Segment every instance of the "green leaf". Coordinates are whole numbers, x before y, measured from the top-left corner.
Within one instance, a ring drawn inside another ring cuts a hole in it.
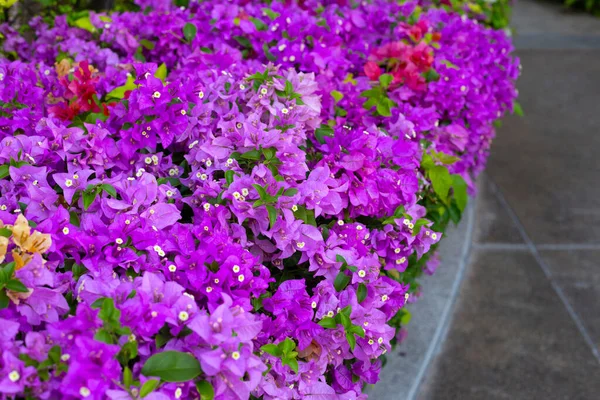
[[[231,185],[234,179],[234,171],[232,170],[226,170],[224,176],[225,174],[225,178],[228,185]]]
[[[140,397],[143,398],[154,391],[158,386],[160,383],[160,381],[155,379],[150,379],[144,383],[140,390]]]
[[[131,386],[133,382],[133,377],[131,369],[127,366],[125,366],[123,370],[123,382],[126,388],[129,389]]]
[[[13,291],[21,293],[26,293],[30,291],[28,289],[20,280],[16,279],[10,279],[6,284],[6,288]]]
[[[274,206],[268,205],[266,206],[268,213],[270,225],[270,228],[274,228],[273,227],[276,222],[277,218],[277,211]]]
[[[6,228],[0,228],[0,236],[7,237],[7,238],[11,236],[12,235],[12,231],[10,229]]]
[[[366,337],[365,336],[365,332],[364,329],[360,326],[356,325],[352,325],[352,327],[348,331],[357,335],[362,338]]]
[[[453,182],[447,168],[443,166],[435,166],[428,170],[429,177],[432,183],[433,188],[436,194],[444,201],[447,199],[449,190]]]
[[[145,48],[149,50],[153,50],[155,48],[155,44],[152,42],[146,39],[142,39],[141,41],[140,39],[140,44]]]
[[[2,179],[8,176],[9,174],[9,165],[7,164],[3,164],[5,165],[0,165],[0,179]]]
[[[101,309],[98,315],[99,318],[107,324],[112,325],[119,324],[120,317],[121,315],[121,311],[115,307],[113,298],[104,298],[103,300]]]
[[[86,116],[85,121],[86,122],[88,123],[95,124],[99,121],[105,121],[109,117],[100,112],[98,113],[91,113]]]
[[[361,302],[364,301],[367,295],[367,289],[364,283],[360,283],[357,289],[357,299],[359,303],[363,303]]]
[[[253,160],[255,161],[260,160],[261,156],[261,152],[258,150],[251,150],[249,151],[244,153],[240,155],[241,158],[249,160]]]
[[[266,353],[276,357],[280,357],[282,355],[282,351],[281,350],[277,345],[273,344],[265,344],[267,345],[263,345],[260,349]]]
[[[257,184],[252,184],[252,186],[256,189],[258,193],[260,198],[264,200],[265,199],[266,199],[268,195],[265,189],[261,186]]]
[[[10,301],[6,293],[6,291],[2,290],[0,290],[0,309],[4,309],[8,307]]]
[[[330,93],[333,98],[334,98],[336,103],[342,100],[344,96],[343,93],[340,92],[336,90],[332,90]]]
[[[386,74],[388,73],[380,75],[379,80],[380,84],[383,88],[387,90],[387,89],[393,80],[393,76],[390,74]]]
[[[4,265],[1,269],[4,273],[6,277],[6,279],[10,279],[12,276],[14,272],[15,268],[15,263],[14,261]]]
[[[456,201],[457,206],[462,213],[466,207],[468,200],[467,185],[463,178],[459,174],[455,174],[451,176],[453,181],[452,185],[454,194],[454,198]]]
[[[283,195],[287,197],[292,197],[299,192],[297,188],[289,188],[283,192]]]
[[[74,27],[75,26],[93,33],[94,31],[95,33],[96,29],[91,22],[89,15],[78,19],[73,22]]]
[[[119,359],[123,361],[123,364],[126,364],[128,361],[136,358],[138,354],[138,345],[137,341],[127,341],[123,346],[121,350],[118,355]],[[127,331],[117,332],[118,334],[125,335],[125,334],[129,335],[131,332],[129,328],[126,327]]]
[[[276,57],[271,53],[269,47],[267,43],[263,43],[263,46],[262,46],[265,56],[268,60],[273,62],[276,61]]]
[[[285,90],[284,88],[285,93],[287,96],[291,96],[294,92],[294,88],[292,84],[289,80],[286,80],[285,85]]]
[[[194,379],[202,372],[198,360],[190,354],[176,351],[166,351],[151,356],[145,363],[142,369],[142,373],[146,376],[156,376],[167,382],[185,382]]]
[[[340,312],[341,313],[338,313],[339,322],[341,323],[345,330],[348,330],[353,326],[351,320],[349,316],[349,314]]]
[[[85,209],[86,211],[93,202],[94,202],[98,194],[98,191],[94,189],[95,190],[88,191],[84,191],[83,196],[84,211]]]
[[[121,86],[114,89],[105,95],[105,99],[123,99],[125,95],[125,92],[134,90],[138,87],[135,83],[135,79],[133,76],[129,75],[125,84]]]
[[[354,334],[354,333],[347,332],[346,334],[346,338],[351,350],[355,350],[354,349],[356,345],[356,338]]]
[[[197,33],[197,26],[191,23],[186,23],[183,29],[183,33],[185,38],[187,42],[191,42],[195,37]]]
[[[289,366],[294,372],[296,375],[298,372],[299,367],[297,359],[295,358],[285,358],[283,359],[282,360],[282,364],[285,365]]]
[[[55,364],[59,362],[60,362],[61,350],[60,346],[58,345],[54,345],[48,352],[48,360]]]
[[[200,395],[200,400],[213,400],[215,394],[214,389],[211,383],[205,380],[201,380],[203,381],[198,381],[195,383],[196,387],[197,390]]]
[[[327,136],[331,137],[334,136],[334,132],[332,128],[327,125],[323,124],[320,127],[315,130],[315,136],[319,143],[324,144],[325,142],[324,138]]]
[[[351,277],[347,275],[344,271],[340,271],[336,277],[334,282],[334,286],[337,292],[339,292],[343,290],[349,283],[351,279]]]
[[[436,81],[440,79],[440,75],[433,69],[431,69],[426,72],[425,72],[424,76],[427,82],[429,82]]]
[[[430,223],[431,221],[424,219],[420,218],[422,219],[418,219],[414,224],[413,231],[413,236],[416,236],[420,231],[422,227]]]
[[[324,327],[325,328],[331,329],[335,329],[337,327],[337,323],[333,317],[324,317],[317,323],[320,325]]]
[[[447,60],[441,60],[440,62],[445,65],[445,66],[449,68],[458,70],[459,68],[458,66]]]
[[[272,148],[268,148],[262,149],[262,152],[265,157],[266,160],[270,160],[274,158],[276,154],[276,148],[270,147]]]
[[[403,313],[400,319],[400,321],[401,325],[405,326],[406,325],[409,323],[412,317],[410,312],[406,309],[402,309],[403,311]]]
[[[156,348],[162,348],[172,337],[169,332],[159,332],[159,333],[155,338],[155,344]]]
[[[92,303],[90,307],[94,309],[97,308],[101,308],[106,298],[102,297],[103,298],[99,298]]]
[[[273,20],[279,17],[280,15],[280,13],[275,12],[268,8],[262,8],[261,11],[266,15],[272,20]]]
[[[403,216],[404,215],[406,211],[405,212],[405,208],[403,205],[399,205],[394,212],[394,216],[399,218]]]
[[[241,46],[245,48],[250,49],[253,47],[252,44],[249,39],[243,36],[234,36],[233,39],[235,39]]]
[[[154,76],[159,79],[164,83],[166,79],[168,71],[165,63],[162,63],[157,69],[155,72]]]
[[[296,344],[293,340],[286,336],[285,340],[279,343],[278,346],[281,350],[284,355],[287,355],[295,349],[296,345]]]
[[[450,165],[454,163],[459,160],[459,158],[442,152],[436,152],[435,149],[432,153],[436,160],[440,161],[441,162],[446,165]]]
[[[117,198],[117,194],[116,190],[113,185],[107,184],[102,184],[101,183],[100,188],[114,198]]]
[[[423,154],[423,156],[421,162],[421,167],[426,170],[428,170],[434,167],[436,165],[435,164],[431,155],[429,154]]]
[[[94,338],[97,342],[98,341],[109,344],[114,344],[113,339],[111,334],[105,328],[101,328],[95,333]]]
[[[379,115],[388,117],[391,116],[391,112],[389,103],[385,101],[380,101],[382,102],[378,102],[376,108]]]
[[[513,112],[515,115],[523,117],[524,115],[524,113],[521,104],[516,101],[514,101],[513,106]]]
[[[251,21],[255,26],[258,31],[265,31],[269,28],[268,27],[264,22],[259,19],[255,18],[250,18]]]
[[[78,227],[80,226],[80,220],[79,216],[76,211],[72,211],[69,213],[70,217],[70,223],[75,226]]]

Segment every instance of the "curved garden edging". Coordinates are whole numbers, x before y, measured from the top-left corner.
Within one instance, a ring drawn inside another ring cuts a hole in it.
[[[417,302],[409,307],[413,317],[407,328],[408,336],[390,355],[380,375],[381,380],[376,385],[369,388],[368,394],[376,399],[414,400],[418,394],[422,381],[434,358],[438,354],[445,339],[451,321],[455,303],[460,289],[471,252],[477,198],[473,198],[460,224],[447,230],[445,241],[440,244],[439,253],[443,263],[437,271],[434,278],[425,278],[422,285],[424,294]]]

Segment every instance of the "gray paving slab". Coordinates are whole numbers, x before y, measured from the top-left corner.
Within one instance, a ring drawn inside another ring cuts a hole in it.
[[[548,250],[540,252],[552,274],[554,280],[560,286],[585,326],[596,346],[600,348],[600,250],[583,250],[557,251]]]
[[[534,258],[528,252],[484,251],[475,250],[473,256],[473,261],[468,270],[458,301],[450,330],[442,352],[422,385],[419,400],[473,399],[509,399],[513,400],[548,399],[597,399],[600,392],[600,366],[584,341]]]
[[[408,337],[388,357],[387,365],[382,369],[380,382],[368,389],[369,398],[377,400],[402,400],[413,399],[418,391],[420,383],[439,347],[439,343],[443,341],[452,311],[452,307],[459,290],[470,249],[473,225],[473,217],[475,205],[469,205],[469,208],[459,226],[448,230],[446,238],[442,241],[439,251],[441,259],[441,265],[433,276],[427,276],[422,279],[423,296],[415,304],[408,306],[412,314],[412,321],[407,325]]]
[[[477,247],[501,244],[502,246],[511,245],[524,245],[524,241],[514,224],[514,223],[498,198],[496,192],[496,187],[492,185],[489,180],[482,176],[478,181],[478,197],[476,213],[477,217],[477,222],[474,228],[474,241]]]
[[[511,21],[511,25],[515,32],[515,36],[533,34],[559,34],[565,36],[585,36],[600,35],[600,26],[598,19],[588,14],[567,9],[559,3],[555,3],[547,0],[516,0],[513,5],[513,11]]]
[[[511,116],[506,119],[493,144],[487,174],[496,182],[535,243],[549,244],[556,243],[600,244],[600,187],[597,183],[600,175],[600,163],[598,159],[600,148],[600,51],[578,50],[557,51],[547,50],[519,51],[523,67],[523,73],[518,83],[520,94],[519,100],[525,111],[525,118]]]

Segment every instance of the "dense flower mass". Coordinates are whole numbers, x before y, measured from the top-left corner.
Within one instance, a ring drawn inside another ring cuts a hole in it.
[[[35,16],[27,26],[1,25],[0,104],[0,394],[30,399],[212,399],[364,399],[363,386],[377,382],[383,356],[404,334],[398,329],[410,316],[404,307],[420,295],[417,279],[422,272],[433,273],[440,261],[432,254],[448,222],[459,220],[476,176],[484,166],[494,132],[494,121],[513,108],[519,64],[507,35],[446,7],[383,0],[322,2],[312,1],[198,1],[137,0],[135,10],[100,14],[92,12],[48,20]]]

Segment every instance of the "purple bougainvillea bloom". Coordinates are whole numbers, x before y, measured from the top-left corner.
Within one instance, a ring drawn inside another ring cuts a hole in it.
[[[423,295],[414,279],[439,267],[436,250],[445,226],[461,214],[486,161],[494,134],[494,122],[514,106],[519,65],[506,32],[487,27],[485,15],[418,2],[318,2],[314,0],[283,2],[233,0],[226,5],[211,0],[180,6],[165,0],[137,0],[109,14],[89,12],[89,20],[49,15],[46,8],[30,21],[27,39],[11,23],[0,24],[1,49],[12,57],[0,59],[0,273],[0,393],[5,397],[125,400],[131,397],[155,400],[196,398],[199,390],[214,391],[214,399],[365,399],[364,386],[378,381],[382,356],[405,336],[403,308]],[[189,366],[186,374],[151,369],[155,359],[170,356]]]

